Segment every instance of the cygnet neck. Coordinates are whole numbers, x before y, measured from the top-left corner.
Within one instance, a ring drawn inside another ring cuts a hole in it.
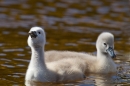
[[[109,57],[112,58],[106,53],[104,53],[98,50],[97,51],[97,59],[104,60],[109,59]]]
[[[31,59],[30,66],[33,66],[33,68],[42,67],[43,69],[43,65],[45,69],[46,68],[44,58],[44,47],[31,47],[32,55],[31,54]]]

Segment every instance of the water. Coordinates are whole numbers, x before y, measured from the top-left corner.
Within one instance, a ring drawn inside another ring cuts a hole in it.
[[[129,86],[130,84],[130,53],[129,55],[130,49],[130,21],[130,4],[129,0],[16,0],[0,0],[0,65],[0,86],[24,86],[24,81],[25,73],[30,60],[30,49],[27,44],[28,33],[29,29],[33,26],[39,26],[44,27],[47,37],[47,42],[45,50],[68,50],[82,52],[89,52],[94,53],[96,52],[95,43],[97,37],[100,33],[104,31],[108,31],[114,34],[115,38],[115,51],[121,56],[117,56],[117,59],[113,60],[118,64],[118,73],[115,75],[101,74],[103,75],[94,74],[86,75],[87,77],[85,80],[76,82],[62,83],[39,83],[42,85],[59,86],[66,85],[71,86],[69,85],[92,86],[113,86],[118,85],[118,86],[122,85]]]

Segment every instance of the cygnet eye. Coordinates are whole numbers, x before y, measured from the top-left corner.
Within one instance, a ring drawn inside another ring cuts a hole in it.
[[[40,32],[37,33],[42,34]]]
[[[106,45],[108,44],[104,43],[105,46],[108,46]]]

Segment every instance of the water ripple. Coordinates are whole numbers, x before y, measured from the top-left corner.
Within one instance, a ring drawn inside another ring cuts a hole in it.
[[[20,48],[18,49],[6,49],[2,50],[5,52],[9,52],[20,51],[21,52],[25,50]]]

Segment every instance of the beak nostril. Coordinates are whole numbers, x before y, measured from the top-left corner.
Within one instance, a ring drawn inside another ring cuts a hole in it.
[[[37,35],[36,31],[32,31],[30,33],[29,31],[29,35],[32,37],[30,38],[36,38],[37,36]]]
[[[107,53],[113,58],[117,57],[116,56],[114,52],[114,49],[111,47],[110,47],[107,49]]]

